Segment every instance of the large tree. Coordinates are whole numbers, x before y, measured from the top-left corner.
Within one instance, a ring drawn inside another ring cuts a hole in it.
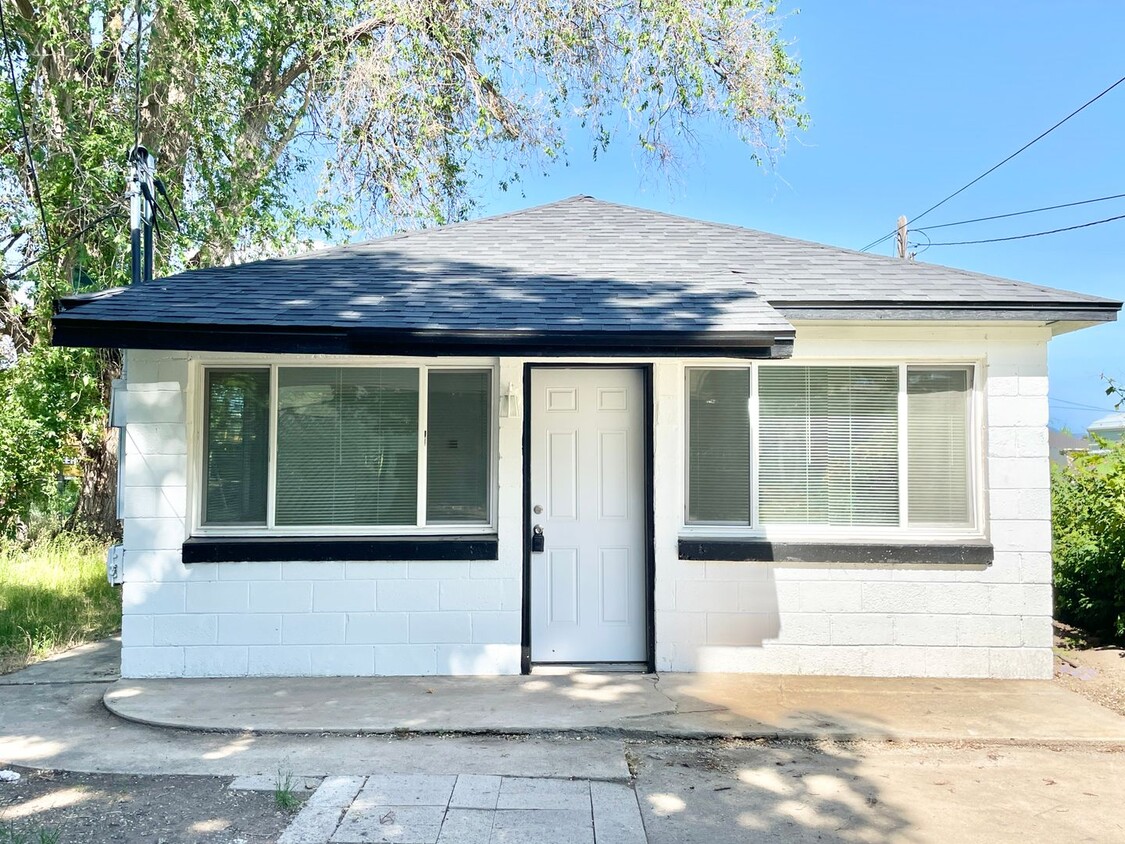
[[[185,228],[160,240],[157,272],[227,261],[286,248],[319,229],[327,238],[466,218],[487,187],[508,188],[527,167],[547,167],[579,143],[593,155],[613,141],[634,145],[659,166],[689,147],[699,126],[722,127],[747,141],[749,159],[769,157],[801,118],[797,66],[779,35],[777,9],[760,0],[145,0],[138,4],[121,0],[1,0],[6,31],[0,121],[0,248],[5,249],[5,275],[0,291],[6,363],[0,363],[0,527],[10,530],[49,494],[66,457],[77,459],[84,479],[76,517],[94,528],[113,530],[113,440],[104,424],[108,385],[117,365],[114,353],[49,348],[50,303],[72,290],[127,284],[129,261],[123,218],[126,156],[137,140],[152,151]]]

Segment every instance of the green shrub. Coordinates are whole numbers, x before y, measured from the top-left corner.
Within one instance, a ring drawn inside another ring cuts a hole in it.
[[[1097,453],[1076,455],[1071,466],[1055,469],[1052,474],[1054,579],[1057,618],[1097,636],[1109,639],[1125,640],[1125,443],[1101,443]]]

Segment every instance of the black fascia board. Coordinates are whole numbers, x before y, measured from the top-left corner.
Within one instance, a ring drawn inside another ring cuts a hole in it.
[[[422,537],[396,536],[360,537],[192,537],[182,544],[182,559],[185,564],[208,563],[313,561],[462,561],[472,560],[489,561],[498,559],[498,539],[496,535],[442,536]]]
[[[925,543],[798,542],[777,542],[761,539],[697,538],[681,537],[678,542],[678,558],[682,560],[738,562],[801,563],[886,566],[891,565],[926,565],[987,566],[993,564],[994,547],[988,541],[948,541]]]
[[[54,318],[52,345],[65,346],[166,350],[361,355],[433,355],[562,356],[585,355],[626,356],[693,356],[774,359],[792,356],[794,330],[661,332],[657,331],[568,331],[389,329],[362,327],[325,327],[266,324],[229,325],[199,322],[177,324],[89,319],[67,314]]]

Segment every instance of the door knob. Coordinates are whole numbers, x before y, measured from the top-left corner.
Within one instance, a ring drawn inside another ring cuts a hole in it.
[[[537,515],[541,514],[543,512],[543,508],[541,504],[537,504],[533,506],[533,513]]]

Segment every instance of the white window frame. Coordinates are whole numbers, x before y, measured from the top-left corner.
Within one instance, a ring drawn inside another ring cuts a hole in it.
[[[777,541],[917,541],[979,540],[986,538],[986,504],[984,452],[984,361],[979,358],[881,358],[804,358],[779,361],[712,361],[704,359],[684,361],[680,369],[679,386],[684,423],[680,521],[680,534],[686,537],[741,538]],[[840,526],[796,523],[762,526],[759,516],[760,427],[759,422],[759,371],[761,367],[784,367],[897,367],[899,371],[898,404],[899,524],[883,526]],[[907,370],[911,368],[966,368],[971,372],[972,386],[969,399],[969,463],[973,520],[968,525],[909,525],[909,482],[907,398]],[[690,404],[688,390],[688,372],[694,369],[729,369],[750,370],[750,427],[751,449],[750,485],[751,524],[688,522],[690,463]]]
[[[189,498],[193,536],[281,537],[290,536],[343,537],[366,536],[454,536],[495,534],[497,529],[498,415],[499,374],[498,359],[368,358],[339,358],[323,356],[303,356],[292,359],[254,355],[193,358],[189,368],[188,388],[191,406],[189,417],[193,430],[189,430]],[[417,525],[347,525],[279,526],[275,524],[278,389],[278,371],[282,368],[306,368],[415,369],[419,374],[418,474],[417,479]],[[267,520],[265,525],[203,525],[203,509],[206,418],[206,373],[210,370],[245,370],[249,369],[269,370],[269,432],[267,482]],[[489,422],[488,521],[480,523],[448,523],[426,524],[426,480],[428,461],[428,380],[430,371],[487,371],[490,376]]]

